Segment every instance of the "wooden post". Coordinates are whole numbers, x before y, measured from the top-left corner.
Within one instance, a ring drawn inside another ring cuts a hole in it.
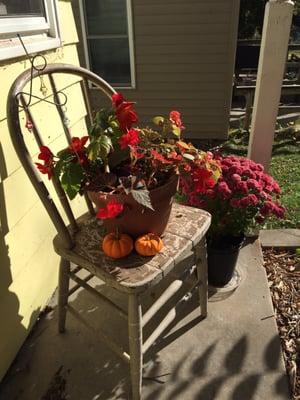
[[[268,168],[272,152],[272,147],[281,92],[281,88],[287,55],[289,37],[294,5],[293,1],[289,0],[270,0],[266,5],[258,70],[252,120],[248,153],[248,157]]]

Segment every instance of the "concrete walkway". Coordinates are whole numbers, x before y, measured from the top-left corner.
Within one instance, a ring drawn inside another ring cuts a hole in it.
[[[235,293],[225,300],[209,303],[209,316],[205,321],[199,321],[199,311],[194,296],[178,313],[178,319],[184,318],[169,330],[161,341],[157,343],[145,361],[143,388],[143,400],[269,400],[290,399],[287,378],[285,373],[278,335],[265,274],[259,243],[256,241],[243,248],[239,260],[240,267],[245,273],[245,279]],[[56,309],[40,321],[28,339],[0,389],[0,400],[117,400],[130,399],[128,392],[128,367],[82,326],[80,326],[70,315],[67,322],[68,332],[62,336],[57,333],[56,322]],[[126,343],[126,325],[104,307],[99,307],[87,293],[81,292],[72,299],[72,305],[86,315],[95,326],[101,326],[116,339]],[[123,298],[118,298],[119,303],[123,304]]]

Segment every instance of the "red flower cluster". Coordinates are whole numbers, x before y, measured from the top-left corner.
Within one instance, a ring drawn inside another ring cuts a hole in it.
[[[191,175],[194,185],[194,192],[197,193],[205,193],[206,190],[212,188],[215,184],[215,180],[213,179],[212,172],[203,167],[200,166],[193,169],[192,168]]]
[[[154,163],[157,161],[163,164],[170,164],[173,162],[171,161],[170,161],[163,155],[156,150],[152,149],[151,152],[151,156]]]
[[[132,126],[134,124],[138,122],[138,118],[137,114],[134,109],[134,103],[132,102],[125,101],[122,94],[120,93],[115,93],[112,97],[112,101],[114,106],[116,109],[116,116],[120,126],[121,130],[126,133]]]
[[[252,223],[254,219],[259,223],[263,222],[267,216],[274,215],[279,218],[284,218],[285,209],[280,204],[278,200],[280,192],[280,188],[277,182],[269,175],[264,172],[263,166],[243,157],[231,156],[226,157],[216,156],[215,159],[220,163],[222,174],[215,186],[210,182],[207,170],[202,171],[201,167],[191,171],[189,178],[183,177],[181,180],[181,192],[185,196],[187,204],[204,208],[212,214],[213,219],[212,226],[217,230],[223,229],[221,225],[227,229],[227,233],[238,234],[243,233],[247,227]],[[198,186],[201,181],[202,174],[208,177],[204,180],[205,184]]]
[[[148,127],[135,129],[134,124],[139,120],[134,107],[134,103],[126,100],[121,93],[113,93],[112,98],[112,106],[108,109],[102,109],[96,113],[88,136],[72,138],[68,146],[60,151],[54,156],[48,147],[42,146],[39,158],[44,163],[37,163],[38,169],[51,178],[55,172],[55,177],[61,181],[63,188],[71,200],[78,194],[83,195],[86,190],[110,192],[117,189],[117,193],[123,193],[127,194],[134,190],[152,190],[164,184],[173,176],[183,174],[192,178],[194,190],[190,195],[190,203],[197,206],[205,204],[199,197],[213,187],[219,175],[220,168],[210,154],[201,152],[190,143],[185,143],[181,136],[181,131],[184,127],[182,123],[180,112],[174,110],[170,112],[168,117],[157,116],[152,120],[152,124],[160,126],[158,130]],[[123,211],[123,205],[115,202],[108,204],[98,212],[98,218],[114,218]],[[141,196],[140,203],[145,204]]]
[[[75,155],[79,163],[83,166],[87,164],[88,163],[88,159],[86,155],[86,151],[85,147],[84,147],[89,138],[89,136],[84,136],[80,138],[78,137],[73,137],[69,146],[69,151]]]
[[[89,136],[84,136],[80,138],[76,137],[73,137],[70,144],[69,149],[72,152],[77,153],[81,153],[84,149],[84,147],[89,138]]]
[[[132,128],[130,130],[122,135],[119,140],[119,144],[121,149],[124,149],[128,147],[129,146],[136,146],[139,142],[139,133],[136,129]]]
[[[182,123],[181,116],[180,112],[176,111],[171,111],[169,115],[169,118],[171,122],[175,124],[178,128],[182,129],[186,129],[185,128]]]
[[[98,212],[97,213],[97,218],[102,219],[114,218],[121,214],[123,212],[124,208],[123,204],[117,202],[112,200],[113,201],[108,202],[104,208],[99,208]]]
[[[245,208],[254,206],[260,214],[260,217],[264,217],[272,213],[279,218],[284,217],[284,209],[278,202],[273,200],[273,196],[279,195],[281,191],[277,182],[269,175],[265,173],[262,165],[258,164],[251,160],[241,157],[229,156],[224,158],[218,157],[222,168],[222,176],[217,186],[218,192],[223,199],[230,199],[230,204],[234,207]]]
[[[50,149],[46,146],[41,146],[40,149],[40,154],[38,155],[38,159],[44,161],[44,164],[39,163],[35,163],[40,172],[48,175],[48,179],[50,180],[53,175],[54,157],[54,156]]]

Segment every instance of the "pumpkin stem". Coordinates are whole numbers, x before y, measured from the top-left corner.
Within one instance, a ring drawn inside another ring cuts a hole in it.
[[[120,238],[120,234],[119,227],[116,227],[115,230],[115,236],[116,240],[119,240]]]

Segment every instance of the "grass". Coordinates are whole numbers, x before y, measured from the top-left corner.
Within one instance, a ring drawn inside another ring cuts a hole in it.
[[[286,215],[284,220],[273,219],[269,220],[265,227],[269,229],[282,228],[300,228],[300,125],[297,124],[293,125],[289,125],[285,127],[279,126],[275,134],[272,156],[269,172],[280,184],[282,191],[281,201],[286,208]],[[221,145],[221,152],[226,155],[231,154],[246,156],[249,138],[249,133],[242,130],[234,130],[229,133],[229,137],[227,141]]]
[[[295,154],[276,155],[272,157],[270,169],[270,173],[279,183],[282,189],[282,195],[281,200],[287,210],[285,220],[275,220],[270,222],[271,227],[276,228],[282,227],[287,228],[293,228],[300,227],[299,222],[300,224],[300,152]]]

